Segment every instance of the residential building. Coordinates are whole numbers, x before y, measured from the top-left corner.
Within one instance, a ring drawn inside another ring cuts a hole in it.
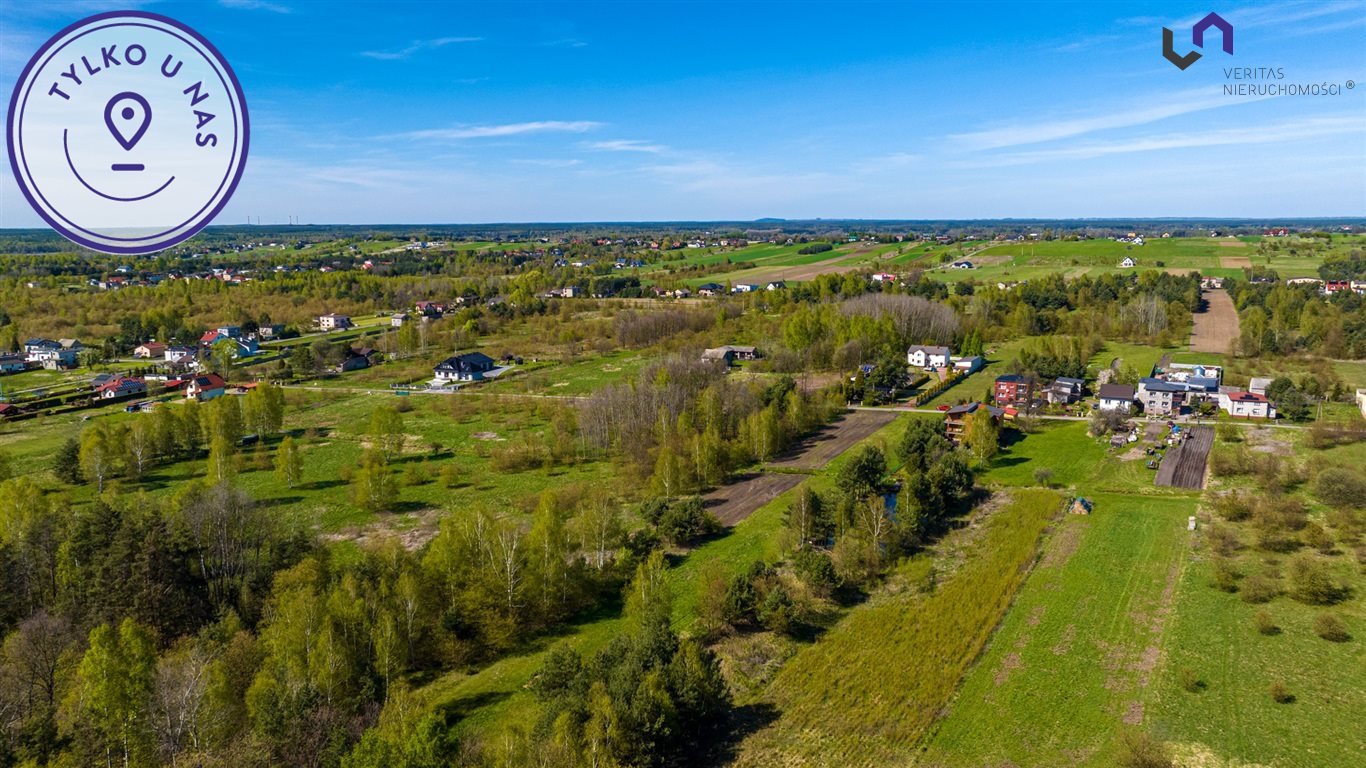
[[[203,402],[223,396],[226,391],[226,383],[219,375],[212,373],[193,376],[186,385],[185,393],[187,398]]]
[[[483,379],[485,375],[495,368],[495,362],[485,354],[478,352],[471,352],[452,356],[438,364],[434,370],[436,379],[440,383],[455,381],[474,381]]]
[[[1366,418],[1366,389],[1358,389],[1355,393],[1355,397],[1358,405],[1363,417]]]
[[[696,292],[701,296],[715,296],[724,292],[724,287],[719,284],[712,282],[699,285]]]
[[[1131,268],[1136,266],[1138,264],[1134,258],[1126,256],[1119,264],[1119,268]]]
[[[401,312],[391,315],[390,319],[391,327],[397,328],[402,326],[410,319],[410,315],[405,312]]]
[[[948,367],[950,363],[951,349],[945,346],[934,346],[916,345],[908,348],[907,359],[909,365],[920,369]]]
[[[1249,382],[1248,391],[1252,393],[1265,396],[1268,388],[1274,380],[1269,377],[1252,377]]]
[[[722,362],[728,366],[732,364],[737,360],[756,360],[760,355],[757,349],[752,346],[726,345],[718,348],[711,348],[704,350],[701,360],[706,361],[715,361]]]
[[[750,293],[759,290],[759,285],[744,283],[734,284],[732,289],[732,293]]]
[[[354,327],[350,317],[332,313],[319,316],[317,320],[320,330],[325,331],[329,331],[346,329]]]
[[[110,399],[147,393],[147,387],[143,379],[118,376],[114,376],[102,383],[95,391],[95,397],[102,399]]]
[[[196,351],[193,347],[180,345],[166,347],[164,351],[164,360],[169,363],[179,363],[183,361],[191,360],[196,356]]]
[[[275,339],[282,335],[284,328],[284,324],[266,324],[258,327],[256,334],[257,338],[262,339]]]
[[[1016,374],[1008,374],[997,377],[995,381],[993,393],[996,405],[1028,405],[1033,398],[1036,382],[1032,377]]]
[[[1130,412],[1135,398],[1135,389],[1132,385],[1122,384],[1103,384],[1098,392],[1099,402],[1099,408],[1104,411],[1115,411]]]
[[[966,260],[953,262],[950,266],[954,269],[973,269],[974,267],[973,262]]]
[[[53,340],[49,339],[29,339],[24,344],[26,361],[37,363],[45,368],[53,370],[77,367],[79,353],[85,349],[79,341],[72,339]]]
[[[983,409],[990,414],[993,420],[998,421],[1005,415],[1004,409],[977,402],[971,402],[950,408],[945,414],[945,434],[953,444],[958,445],[965,429],[967,417]]]
[[[1078,401],[1082,398],[1084,390],[1084,380],[1068,377],[1058,377],[1045,388],[1043,393],[1046,401],[1051,404],[1070,404]]]
[[[1186,400],[1186,386],[1154,378],[1142,378],[1139,383],[1137,391],[1137,398],[1145,413],[1151,415],[1169,415],[1175,413],[1179,413]]]
[[[787,288],[785,281],[779,280],[768,282],[764,289],[770,291],[781,290]]]
[[[137,346],[133,351],[134,358],[149,359],[162,358],[167,347],[166,344],[155,342],[150,342]]]
[[[27,370],[28,362],[23,355],[12,353],[4,353],[0,355],[0,374],[21,372]]]
[[[1239,418],[1254,418],[1273,419],[1277,416],[1275,410],[1271,405],[1266,396],[1244,391],[1233,391],[1231,392],[1221,392],[1218,397],[1219,407],[1231,416]]]

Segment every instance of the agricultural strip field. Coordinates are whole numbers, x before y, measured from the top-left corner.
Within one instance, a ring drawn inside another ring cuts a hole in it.
[[[917,764],[939,768],[1001,766],[1052,768],[1056,766],[1115,766],[1118,761],[1115,735],[1126,727],[1143,726],[1169,668],[1164,664],[1177,588],[1185,568],[1188,537],[1186,518],[1196,510],[1195,498],[1137,498],[1125,495],[1097,494],[1092,515],[1068,515],[1056,525],[1038,561],[985,654],[966,677],[943,719],[937,723]]]
[[[1192,314],[1193,325],[1190,344],[1191,351],[1221,354],[1228,353],[1239,337],[1240,331],[1238,315],[1231,298],[1225,290],[1209,290],[1202,295],[1206,303],[1205,311]]]
[[[1190,430],[1190,437],[1186,439],[1175,449],[1167,452],[1160,464],[1155,481],[1155,485],[1195,489],[1203,489],[1205,482],[1205,471],[1209,452],[1213,444],[1214,430],[1210,427],[1195,427]]]
[[[898,414],[893,411],[873,411],[859,410],[846,413],[837,420],[803,440],[785,456],[770,464],[775,468],[801,470],[816,470],[824,468],[830,461],[853,445],[863,440],[896,418]]]
[[[1008,608],[1035,557],[1042,533],[1061,510],[1062,496],[1049,490],[1021,489],[1003,493],[975,511],[972,519],[936,547],[939,556],[924,553],[903,567],[903,571],[919,570],[919,578],[902,577],[911,584],[901,591],[857,607],[819,639],[788,660],[761,702],[776,709],[777,719],[741,744],[737,766],[881,766],[906,764],[915,756],[917,743],[930,726]]]

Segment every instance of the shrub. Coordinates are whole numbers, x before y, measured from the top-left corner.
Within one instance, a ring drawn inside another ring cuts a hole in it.
[[[1215,524],[1205,528],[1205,538],[1211,551],[1223,557],[1229,557],[1242,547],[1242,543],[1234,529],[1224,525]]]
[[[1033,476],[1037,483],[1045,487],[1051,487],[1055,474],[1052,469],[1045,467],[1040,467],[1034,471]]]
[[[839,584],[833,563],[827,554],[814,548],[804,548],[795,554],[792,559],[793,570],[799,579],[816,594],[824,596]]]
[[[453,462],[448,462],[441,467],[440,474],[439,472],[442,485],[447,488],[453,488],[459,485],[460,481],[460,473],[458,465]]]
[[[1270,697],[1277,703],[1286,704],[1294,702],[1295,696],[1291,694],[1283,682],[1279,681],[1274,681],[1269,688]]]
[[[1331,506],[1360,508],[1366,505],[1366,480],[1361,473],[1339,468],[1329,468],[1320,472],[1314,481],[1314,493],[1321,501]]]
[[[1182,686],[1186,691],[1193,693],[1198,693],[1204,690],[1206,685],[1194,670],[1188,667],[1183,667],[1180,671],[1180,678]]]
[[[1237,580],[1239,576],[1231,561],[1226,558],[1216,558],[1213,563],[1210,584],[1221,591],[1232,593],[1238,590]]]
[[[1310,521],[1301,532],[1301,537],[1306,545],[1315,549],[1324,554],[1330,554],[1336,545],[1333,538],[1320,524]]]
[[[1174,763],[1165,745],[1146,732],[1131,731],[1124,734],[1121,741],[1120,764],[1124,768],[1174,768]]]
[[[1279,634],[1280,630],[1269,612],[1262,610],[1257,613],[1254,618],[1254,623],[1259,633],[1269,636]]]
[[[1237,491],[1218,495],[1214,500],[1214,506],[1218,515],[1226,520],[1235,522],[1247,519],[1252,514],[1252,503],[1249,495]]]
[[[1324,612],[1318,615],[1314,622],[1314,631],[1323,639],[1333,642],[1347,642],[1350,638],[1345,622],[1336,615]]]
[[[1265,575],[1254,575],[1243,582],[1240,586],[1240,594],[1243,601],[1255,604],[1267,603],[1280,594],[1280,588],[1279,579],[1274,579]]]
[[[700,498],[694,497],[673,504],[658,518],[657,529],[660,537],[674,546],[682,546],[690,544],[697,540],[720,532],[721,524],[714,514],[704,509]]]
[[[1345,598],[1347,590],[1334,579],[1324,564],[1310,555],[1302,555],[1292,561],[1290,567],[1291,593],[1297,600],[1310,604],[1321,605],[1331,605]]]

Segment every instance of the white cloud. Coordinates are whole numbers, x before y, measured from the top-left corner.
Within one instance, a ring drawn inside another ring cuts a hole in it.
[[[416,40],[404,48],[393,50],[376,50],[362,51],[359,55],[378,60],[401,60],[421,51],[435,49],[454,44],[479,42],[484,39],[480,37],[444,37],[426,40]]]
[[[1215,130],[1192,133],[1174,133],[1095,142],[1062,148],[1014,153],[985,162],[983,166],[1014,165],[1057,160],[1086,159],[1121,154],[1204,147],[1281,143],[1351,133],[1366,134],[1366,128],[1358,118],[1326,117],[1288,121],[1269,125]]]
[[[1137,108],[1127,105],[1116,105],[1101,113],[950,135],[948,138],[966,150],[988,150],[1032,144],[1079,136],[1099,131],[1142,125],[1181,115],[1256,101],[1261,98],[1233,99],[1221,98],[1217,90],[1203,89],[1130,100],[1137,103],[1151,103],[1152,106]]]
[[[538,133],[583,133],[600,127],[604,124],[593,121],[531,121],[518,123],[490,125],[474,125],[412,131],[396,134],[392,137],[419,140],[459,140],[480,138],[502,137]]]
[[[592,150],[604,151],[627,152],[658,154],[668,151],[669,147],[665,145],[639,140],[616,139],[610,140],[586,143],[585,148]]]

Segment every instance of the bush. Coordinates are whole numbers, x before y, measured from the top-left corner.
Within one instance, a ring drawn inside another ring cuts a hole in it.
[[[1299,601],[1316,605],[1329,605],[1339,602],[1346,597],[1347,590],[1334,579],[1324,564],[1310,555],[1303,555],[1292,560],[1290,568],[1291,594]]]
[[[1242,548],[1242,543],[1233,527],[1217,524],[1208,526],[1205,530],[1205,539],[1211,551],[1222,557],[1229,557]]]
[[[1339,468],[1330,468],[1321,471],[1315,479],[1314,486],[1315,495],[1326,504],[1331,506],[1360,508],[1366,505],[1366,480],[1361,473]]]
[[[1331,554],[1335,546],[1333,538],[1320,524],[1310,521],[1301,532],[1301,537],[1306,545],[1315,549],[1324,554]]]
[[[1055,472],[1051,469],[1046,467],[1040,467],[1034,471],[1033,476],[1037,483],[1045,487],[1052,487]]]
[[[1263,575],[1255,575],[1245,580],[1240,586],[1240,594],[1243,601],[1249,603],[1258,604],[1267,603],[1280,594],[1280,587],[1279,580]]]
[[[1280,629],[1269,612],[1262,610],[1257,613],[1254,618],[1254,623],[1259,633],[1269,636],[1279,634]]]
[[[1276,703],[1285,704],[1291,703],[1295,701],[1295,696],[1291,694],[1283,682],[1279,681],[1275,681],[1271,685],[1269,689],[1270,696]]]
[[[658,518],[657,528],[660,538],[675,546],[684,546],[721,531],[721,523],[711,512],[704,509],[700,498],[694,497],[668,506],[667,510]]]
[[[1237,582],[1239,575],[1231,561],[1225,558],[1216,558],[1213,563],[1210,584],[1221,591],[1232,593],[1238,590]]]
[[[1328,613],[1321,613],[1314,619],[1314,630],[1319,637],[1332,642],[1347,642],[1351,637],[1343,620],[1334,614]]]
[[[1206,687],[1206,685],[1194,670],[1188,667],[1183,667],[1180,671],[1180,677],[1182,686],[1187,692],[1196,693],[1202,692]]]
[[[1218,495],[1214,500],[1215,512],[1224,519],[1233,522],[1241,521],[1247,519],[1252,514],[1252,502],[1249,495],[1237,491]]]
[[[447,488],[453,488],[459,485],[460,481],[460,471],[458,465],[454,462],[449,462],[443,465],[439,473],[442,485]]]
[[[1125,734],[1121,741],[1120,764],[1124,768],[1174,768],[1174,763],[1165,745],[1149,734],[1143,732],[1133,731]]]

